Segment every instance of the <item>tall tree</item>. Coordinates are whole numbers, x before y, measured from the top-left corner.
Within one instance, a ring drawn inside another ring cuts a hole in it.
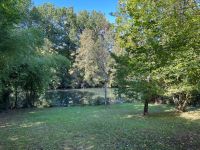
[[[0,40],[0,79],[0,105],[2,104],[4,108],[9,109],[7,108],[17,107],[19,90],[26,95],[26,99],[22,102],[24,102],[24,107],[33,106],[37,96],[46,89],[51,81],[52,76],[55,75],[58,69],[62,65],[63,67],[67,63],[66,58],[64,61],[62,56],[56,53],[49,50],[48,45],[45,41],[42,31],[36,26],[30,26],[27,24],[30,12],[30,1],[17,1],[13,0],[11,1],[7,1],[3,1],[1,4],[0,10],[5,16],[0,17],[5,18],[0,21],[1,28],[2,27],[0,31],[5,33]],[[15,94],[15,98],[14,107],[10,102],[9,98],[12,92]],[[14,19],[12,20],[6,19],[6,17],[10,17]]]
[[[105,105],[107,102],[107,85],[109,81],[110,71],[111,71],[109,62],[111,59],[109,51],[110,49],[108,40],[106,36],[107,35],[103,33],[98,36],[98,39],[96,39],[95,34],[92,30],[84,30],[82,35],[80,37],[80,41],[81,45],[79,49],[78,48],[78,53],[75,60],[74,68],[77,68],[83,72],[83,77],[85,81],[91,85],[95,85],[103,83],[104,84],[105,92]]]
[[[158,67],[162,65],[162,63],[166,57],[164,57],[166,52],[162,50],[162,45],[160,41],[162,35],[160,30],[160,26],[159,22],[163,19],[163,13],[165,12],[159,11],[164,7],[161,2],[152,1],[128,0],[121,0],[120,3],[120,12],[118,18],[118,25],[117,30],[118,34],[121,44],[121,46],[125,49],[126,53],[119,58],[118,61],[121,66],[119,70],[119,75],[121,75],[117,77],[122,77],[125,82],[119,84],[125,85],[124,86],[127,91],[134,90],[133,94],[139,92],[143,95],[144,103],[144,115],[148,114],[148,105],[149,101],[154,94],[156,94],[156,90],[153,88],[155,83],[156,83],[152,76],[153,71]],[[124,68],[124,74],[120,72],[122,71],[121,68]],[[136,90],[135,87],[141,87]],[[124,61],[119,61],[121,59]],[[125,93],[131,93],[127,92]]]
[[[66,57],[66,61],[68,59],[72,61],[72,63],[74,58],[73,58],[71,54],[73,52],[77,49],[79,44],[78,33],[77,22],[76,15],[73,9],[74,8],[68,8],[64,7],[60,8],[55,7],[53,4],[46,3],[46,4],[36,7],[35,7],[31,10],[31,14],[30,25],[33,26],[37,26],[44,30],[44,34],[47,39],[52,43],[52,49],[53,49],[60,54]],[[66,88],[70,87],[70,76],[68,72],[70,70],[65,67],[64,67],[60,69],[59,75],[61,79],[60,83],[59,88]]]
[[[190,0],[180,0],[173,3],[171,7],[168,8],[167,15],[163,22],[166,25],[164,29],[165,33],[166,42],[165,44],[168,50],[172,51],[171,53],[173,57],[168,65],[158,70],[161,79],[165,86],[166,93],[165,94],[169,96],[173,96],[178,110],[185,111],[189,101],[191,100],[191,94],[195,91],[200,91],[200,85],[199,81],[200,73],[199,68],[200,70],[200,47],[199,42],[200,44],[199,38],[195,38],[200,36],[199,28],[199,24],[200,20],[199,13],[200,12],[199,5],[196,1]]]
[[[101,38],[103,34],[106,32],[104,31],[108,30],[110,25],[109,24],[105,17],[102,13],[94,11],[90,12],[86,11],[82,11],[77,14],[77,21],[78,33],[79,37],[81,37],[81,33],[82,35],[84,31],[89,30],[92,32],[92,40],[96,43],[97,39],[98,40],[101,34]],[[80,86],[84,81],[83,82],[83,77],[84,76],[80,75],[85,73],[80,70],[81,69],[74,69],[73,67],[73,75],[72,73],[73,81],[73,87],[80,87]],[[91,78],[90,85],[91,86],[96,86],[100,83],[95,81],[94,83]],[[79,43],[78,47],[81,47],[81,43],[82,39],[80,38],[80,45]],[[74,58],[76,58],[76,54],[78,53],[73,53]],[[88,82],[90,81],[88,80],[87,80]],[[89,45],[88,47],[90,47]]]
[[[175,77],[179,70],[174,69],[170,74],[166,73],[167,67],[172,64],[177,67],[181,64],[180,60],[187,59],[183,61],[185,63],[190,61],[184,56],[191,54],[197,63],[199,60],[197,53],[198,49],[198,42],[194,37],[200,34],[198,32],[194,33],[198,28],[199,17],[197,15],[199,10],[195,1],[190,0],[186,1],[180,0],[176,1],[172,0],[165,1],[143,0],[145,1],[137,0],[120,0],[120,8],[118,16],[118,24],[117,29],[118,35],[118,39],[120,39],[121,45],[125,50],[126,53],[117,58],[118,62],[118,81],[121,79],[126,82],[119,82],[129,92],[125,92],[129,94],[132,89],[134,91],[133,94],[141,92],[145,95],[144,99],[144,115],[148,113],[148,102],[154,94],[159,93],[158,87],[165,89],[163,82],[159,79],[162,73]],[[171,78],[173,83],[178,84],[174,82],[176,78]],[[191,31],[189,30],[189,26],[193,26]],[[162,72],[157,73],[160,68]],[[184,84],[183,79],[180,84]],[[138,84],[142,86],[139,89]],[[195,70],[196,73],[199,70]],[[189,65],[187,67],[189,70]],[[124,71],[124,75],[122,71]]]
[[[0,4],[0,54],[0,93],[1,97],[0,100],[8,110],[9,104],[9,96],[11,91],[10,86],[9,79],[10,64],[16,59],[11,59],[13,58],[8,56],[13,56],[18,54],[18,52],[15,48],[21,41],[18,44],[17,38],[12,34],[17,25],[24,19],[26,10],[27,10],[30,3],[30,0],[21,1],[13,0],[2,0]]]

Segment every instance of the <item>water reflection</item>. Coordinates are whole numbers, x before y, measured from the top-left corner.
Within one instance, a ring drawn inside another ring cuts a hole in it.
[[[61,106],[78,105],[100,105],[105,103],[103,89],[81,89],[79,90],[75,89],[73,90],[64,90],[50,91],[45,94],[44,98],[47,100],[51,107],[52,106]],[[113,101],[115,99],[114,90],[115,89],[109,89],[108,94],[108,98],[107,102]]]

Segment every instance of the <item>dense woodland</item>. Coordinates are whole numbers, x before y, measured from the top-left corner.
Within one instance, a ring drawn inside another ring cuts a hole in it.
[[[34,0],[0,0],[0,150],[196,150],[200,149],[200,13],[200,0],[118,0],[117,11],[109,14],[116,18],[115,23],[111,23],[103,12],[83,10],[79,12],[75,11],[78,3],[78,7],[82,8],[78,2],[85,2],[85,4],[92,5],[100,1],[104,5],[110,4],[101,10],[107,13],[109,5],[115,5],[108,0],[73,0],[74,7],[67,8],[69,1],[54,0],[54,4],[46,3],[41,0],[42,5],[34,5]]]
[[[188,105],[199,103],[200,83],[200,15],[199,2],[194,0],[168,0],[164,1],[146,0],[119,0],[118,12],[111,13],[116,17],[116,24],[109,23],[103,13],[95,11],[90,12],[84,11],[76,13],[73,8],[56,7],[51,3],[36,7],[28,0],[1,0],[0,5],[0,109],[11,109],[33,107],[37,106],[41,95],[48,90],[89,87],[105,87],[105,99],[107,99],[107,87],[114,87],[119,98],[124,97],[127,101],[138,100],[144,102],[144,115],[148,114],[148,104],[156,99],[160,99],[164,102],[168,100],[175,105],[178,110],[185,111]]]

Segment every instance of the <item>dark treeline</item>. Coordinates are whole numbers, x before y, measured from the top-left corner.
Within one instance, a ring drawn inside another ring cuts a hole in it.
[[[80,36],[86,29],[93,32],[93,37],[97,40],[100,35],[109,29],[110,25],[103,14],[99,12],[93,11],[92,12],[84,11],[77,13],[74,12],[73,8],[58,8],[51,4],[45,4],[38,7],[32,6],[30,0],[4,0],[0,2],[0,109],[11,109],[25,107],[23,108],[35,106],[40,95],[48,89],[55,89],[78,88],[82,85],[97,86],[102,82],[92,83],[83,82],[84,75],[81,75],[80,71],[72,71],[77,69],[73,68],[75,60],[76,51],[80,46]]]
[[[179,111],[185,111],[189,104],[197,105],[199,103],[200,83],[200,57],[199,24],[200,20],[199,13],[199,2],[195,0],[168,0],[164,1],[144,0],[119,0],[118,12],[112,14],[116,16],[116,23],[112,25],[106,20],[104,14],[94,11],[90,12],[86,11],[75,13],[73,8],[57,7],[51,4],[46,4],[36,7],[31,4],[31,0],[2,0],[0,3],[0,109],[8,109],[33,107],[38,105],[40,96],[49,89],[59,89],[93,87],[104,87],[104,103],[107,104],[107,87],[116,87],[116,92],[120,100],[124,98],[129,101],[140,100],[144,102],[144,115],[148,114],[148,104],[156,99],[165,100],[174,103]]]

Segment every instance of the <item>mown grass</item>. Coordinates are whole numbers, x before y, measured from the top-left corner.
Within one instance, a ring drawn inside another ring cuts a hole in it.
[[[142,112],[143,104],[121,104],[123,105],[100,106],[94,107],[94,106],[58,108],[35,109],[14,111],[0,114],[0,149],[5,150],[21,150],[25,149],[34,150],[52,150],[56,149],[75,150],[85,150],[89,149],[100,150],[115,150],[136,149],[140,150],[147,149],[157,150],[176,149],[200,149],[200,117],[200,109],[188,113],[180,114],[175,112],[170,106],[164,105],[150,105],[150,112],[149,116],[145,117],[142,116]],[[190,116],[197,116],[196,118]]]

